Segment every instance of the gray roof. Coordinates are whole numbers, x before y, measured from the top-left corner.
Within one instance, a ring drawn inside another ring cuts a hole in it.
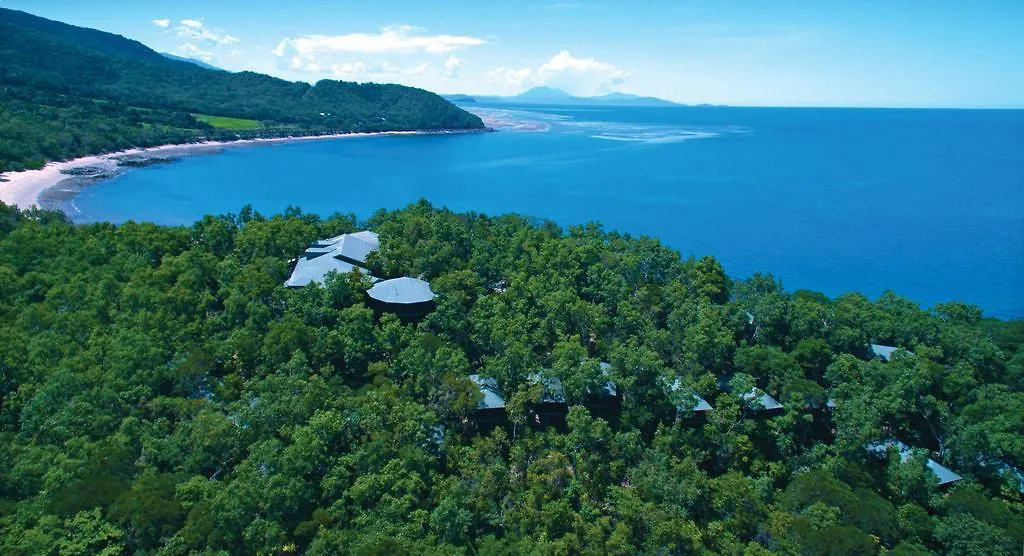
[[[474,374],[469,376],[470,380],[476,384],[485,397],[478,403],[478,409],[501,409],[505,408],[505,401],[498,391],[498,386],[496,380],[492,378]]]
[[[339,256],[359,262],[365,263],[367,258],[370,253],[376,251],[379,247],[379,237],[376,233],[369,231],[364,231],[351,234],[344,234],[324,241],[324,247],[333,247],[335,255]]]
[[[874,356],[885,361],[890,361],[894,353],[902,348],[877,344],[870,344],[870,350]],[[906,351],[912,355],[912,352]]]
[[[891,446],[895,446],[899,452],[901,461],[906,463],[912,456],[912,448],[897,440],[891,439],[869,443],[865,447],[869,452],[879,456],[884,456],[887,450]],[[926,463],[927,467],[933,471],[938,478],[940,486],[961,480],[963,478],[951,470],[932,460],[928,459]]]
[[[692,396],[693,406],[687,409],[690,411],[697,412],[703,412],[712,411],[713,407],[703,398],[695,393]],[[671,389],[674,391],[678,391],[681,387],[681,380],[677,378],[672,382]],[[684,409],[681,405],[676,408],[678,409]]]
[[[301,287],[316,283],[323,283],[330,272],[346,273],[351,272],[357,267],[347,262],[338,259],[333,256],[323,256],[312,259],[299,258],[289,279],[285,282],[285,286],[292,287]]]
[[[375,251],[379,245],[379,238],[375,232],[363,231],[352,234],[344,234],[316,242],[304,252],[297,262],[290,277],[284,284],[289,287],[302,287],[314,283],[323,283],[330,272],[348,273],[357,268],[366,271],[354,263],[364,263],[369,253]]]
[[[544,389],[540,403],[566,403],[563,386],[560,380],[556,377],[544,376],[537,373],[530,375],[529,381],[541,384]]]
[[[618,394],[617,384],[612,381],[604,381],[601,385],[599,394],[614,397]],[[613,366],[609,363],[603,361],[598,363],[603,375],[606,379]]]
[[[1017,468],[1001,460],[996,460],[995,465],[999,473],[999,475],[1005,478],[1014,478],[1016,483],[1017,490],[1022,494],[1024,494],[1024,472]]]
[[[428,282],[410,277],[402,277],[379,282],[366,292],[370,297],[380,302],[392,304],[412,304],[428,302],[432,300],[437,296],[431,290]]]
[[[764,410],[772,410],[784,408],[782,404],[765,392],[755,387],[740,397],[746,402],[758,401]]]

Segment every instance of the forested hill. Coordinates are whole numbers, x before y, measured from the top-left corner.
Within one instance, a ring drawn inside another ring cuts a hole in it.
[[[207,137],[228,137],[236,135],[408,130],[483,129],[482,121],[429,91],[397,85],[363,84],[325,80],[314,85],[289,81],[251,72],[234,73],[212,70],[164,56],[137,42],[117,35],[74,26],[7,9],[0,9],[0,171],[38,166],[44,161],[134,146],[143,146]]]
[[[873,301],[853,292],[831,299],[810,291],[787,292],[769,275],[731,281],[714,258],[686,259],[657,241],[605,232],[597,225],[568,228],[518,217],[456,214],[423,203],[379,214],[357,227],[354,217],[320,218],[294,210],[269,218],[248,209],[178,228],[134,223],[73,226],[56,213],[0,208],[0,554],[768,554],[1019,554],[1024,538],[1024,505],[1008,466],[1024,466],[1024,342],[1020,324],[984,320],[976,308],[953,302],[926,310],[890,292]],[[436,310],[417,324],[374,312],[365,301],[366,275],[334,275],[322,286],[285,289],[291,263],[312,241],[366,227],[380,233],[380,251],[368,262],[380,276],[422,276],[439,295]],[[530,413],[542,394],[530,377],[536,373],[561,380],[570,407],[565,428],[539,428]],[[494,378],[506,399],[508,423],[492,431],[473,427],[480,392],[468,378],[471,372]],[[783,403],[778,412],[765,417],[720,385],[729,377],[741,393],[755,385]],[[603,415],[588,408],[589,395],[609,379],[623,392],[621,411]],[[875,457],[863,447],[888,437],[918,448],[903,461],[895,451]],[[958,472],[963,479],[940,489],[927,457]],[[701,423],[690,410],[697,393],[714,407]],[[871,357],[872,341],[900,348],[886,361]]]

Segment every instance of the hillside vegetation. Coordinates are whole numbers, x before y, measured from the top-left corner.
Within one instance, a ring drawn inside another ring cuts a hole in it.
[[[731,281],[714,258],[684,259],[654,239],[623,236],[592,225],[562,229],[550,221],[453,213],[422,203],[374,216],[364,225],[380,233],[382,246],[369,262],[379,275],[423,276],[438,294],[437,309],[418,324],[375,313],[365,303],[366,276],[336,275],[325,284],[292,291],[283,287],[292,260],[313,240],[360,229],[351,215],[320,218],[294,210],[269,218],[245,208],[237,215],[204,218],[188,228],[131,223],[71,226],[57,213],[0,208],[0,550],[5,554],[109,553],[510,554],[768,554],[1019,554],[1024,538],[1024,513],[1017,485],[990,462],[1024,465],[1024,358],[1019,325],[983,320],[975,307],[953,302],[925,310],[891,292],[873,301],[853,292],[833,299],[808,291],[787,292],[769,275]],[[564,431],[533,427],[528,408],[542,395],[527,377],[538,372],[561,378],[571,408]],[[488,431],[472,427],[479,391],[466,377],[473,372],[496,378],[508,403],[509,425]],[[756,385],[785,404],[780,415],[761,418],[718,384],[725,377],[743,389]],[[609,377],[625,392],[621,413],[603,420],[590,413],[580,401]],[[905,462],[868,455],[865,443],[893,437],[921,449]],[[696,393],[715,406],[705,422],[677,421],[675,408]],[[964,476],[943,492],[925,462],[929,456]],[[888,362],[869,358],[870,341],[903,348]],[[599,361],[610,362],[610,377],[602,376]]]
[[[483,129],[481,120],[431,92],[403,86],[382,84],[361,84],[324,80],[315,85],[289,81],[251,72],[230,73],[168,58],[137,42],[116,35],[39,18],[23,12],[0,8],[0,171],[39,167],[45,161],[115,150],[127,146],[144,146],[201,139],[228,139],[254,133],[275,134],[463,129]],[[195,113],[216,117],[259,121],[261,129],[219,126],[191,116]]]

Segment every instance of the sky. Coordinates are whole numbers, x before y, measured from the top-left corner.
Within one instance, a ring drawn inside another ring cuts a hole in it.
[[[542,84],[584,96],[617,92],[655,96],[679,102],[759,106],[1024,107],[1024,0],[699,1],[678,0],[617,2],[596,0],[442,1],[219,0],[215,1],[0,0],[0,6],[131,37],[158,51],[198,59],[232,71],[251,70],[293,80],[313,82],[323,79],[401,83],[443,93],[512,95]]]

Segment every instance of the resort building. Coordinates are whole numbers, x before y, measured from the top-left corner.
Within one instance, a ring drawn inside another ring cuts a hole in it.
[[[680,423],[689,424],[699,424],[705,422],[708,415],[714,408],[703,398],[696,393],[692,393],[684,402],[676,404],[676,421]],[[675,379],[671,386],[672,393],[679,392],[682,388],[682,383],[680,379]]]
[[[887,362],[891,360],[895,352],[903,348],[878,344],[870,344],[870,350],[873,357]],[[907,350],[902,350],[907,352],[908,354],[913,355],[913,353]]]
[[[469,376],[470,380],[479,388],[484,397],[478,402],[476,412],[473,419],[478,429],[487,430],[504,424],[507,418],[505,401],[499,392],[497,383],[495,379],[474,374]]]
[[[754,414],[760,417],[772,417],[782,413],[785,407],[777,400],[756,386],[739,396],[743,402],[748,413]],[[733,389],[731,382],[733,375],[725,375],[718,378],[720,390],[729,392]]]
[[[1017,468],[1001,460],[996,460],[996,468],[1000,476],[1015,488],[1024,497],[1024,472]]]
[[[593,416],[610,420],[618,416],[621,411],[622,399],[622,394],[617,384],[610,380],[604,380],[599,387],[587,390],[584,404]],[[607,362],[600,362],[599,365],[604,379],[608,379],[611,371],[611,364]]]
[[[762,390],[755,387],[741,396],[748,409],[758,414],[765,416],[771,416],[779,414],[783,411],[784,406],[774,398]]]
[[[530,377],[530,381],[535,384],[542,384],[543,392],[539,401],[530,405],[530,420],[532,425],[540,427],[552,426],[556,428],[561,429],[565,427],[568,408],[562,384],[558,378],[535,374]]]
[[[284,284],[288,287],[302,287],[315,283],[323,283],[330,272],[347,273],[357,268],[362,272],[369,275],[366,265],[368,255],[379,248],[379,236],[375,233],[368,230],[355,233],[344,234],[315,242],[299,257],[290,277]]]
[[[898,451],[902,462],[906,462],[911,459],[913,452],[912,448],[897,440],[891,439],[887,440],[872,442],[864,447],[870,453],[879,457],[884,457],[890,447],[895,447]],[[926,465],[938,478],[940,487],[946,486],[963,478],[951,470],[928,458]]]
[[[421,317],[431,312],[435,307],[435,301],[436,294],[431,290],[428,282],[410,277],[402,277],[393,279],[380,281],[367,291],[367,295],[370,306],[378,311],[394,313],[400,317],[413,319]]]

